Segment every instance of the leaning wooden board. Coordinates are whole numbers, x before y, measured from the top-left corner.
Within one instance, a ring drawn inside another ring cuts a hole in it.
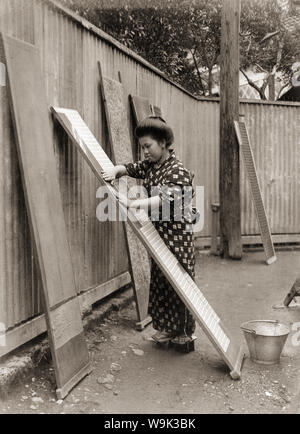
[[[62,399],[85,376],[91,371],[87,346],[85,341],[80,309],[77,297],[74,275],[67,237],[57,172],[44,86],[41,69],[41,62],[39,52],[34,46],[3,35],[8,74],[11,99],[11,110],[13,115],[18,154],[32,235],[34,241],[38,266],[43,289],[45,311],[52,356],[54,364],[57,384],[57,396]]]
[[[284,300],[284,306],[288,307],[292,301],[295,297],[300,297],[300,278],[297,278],[292,287],[287,295]]]
[[[139,219],[128,211],[129,222],[135,233],[145,246],[185,304],[191,311],[207,336],[213,345],[230,369],[230,374],[233,379],[239,379],[241,374],[241,369],[244,356],[244,351],[243,346],[238,346],[234,343],[230,334],[224,326],[221,320],[207,301],[199,288],[168,248],[145,213],[141,213]],[[101,172],[114,166],[95,138],[77,111],[68,109],[58,108],[52,108],[53,113],[80,151],[98,178],[104,182],[101,176]],[[113,197],[116,197],[116,191],[114,187],[106,183],[108,191]]]
[[[153,105],[151,105],[151,109],[152,113],[154,116],[158,116],[163,117],[162,110],[161,111],[160,107]]]
[[[137,96],[129,95],[129,98],[133,116],[133,124],[135,129],[139,122],[153,114],[152,111],[149,101],[147,98]],[[136,146],[134,150],[134,157],[136,161],[140,160],[142,159],[142,155],[140,146],[139,145],[137,140],[136,142]]]
[[[162,112],[160,108],[156,106],[151,105],[148,99],[143,97],[138,96],[130,95],[130,101],[134,117],[134,120],[136,125],[141,121],[147,117],[150,116],[162,116]]]
[[[153,114],[149,101],[147,98],[131,95],[130,96],[130,102],[132,109],[135,124],[137,125],[138,123],[147,117]]]
[[[143,97],[130,95],[129,97],[133,115],[134,121],[134,127],[136,127],[139,122],[150,116],[162,116],[161,110],[157,107],[150,104],[148,99]],[[141,151],[138,145],[135,150],[135,156],[136,160],[142,159],[141,155]]]
[[[124,96],[123,87],[121,83],[102,76],[101,67],[99,62],[100,82],[101,92],[104,105],[110,142],[114,163],[117,165],[126,162],[133,162],[133,155],[127,122],[127,112],[124,103]],[[153,320],[148,315],[149,290],[150,284],[150,265],[147,252],[142,243],[137,239],[128,223],[124,223],[124,228],[127,244],[129,264],[133,283],[138,317],[137,329],[141,330]],[[128,188],[137,187],[137,182],[132,178],[128,180]]]
[[[243,160],[245,165],[251,189],[252,196],[257,218],[260,228],[262,240],[267,260],[267,264],[269,265],[275,262],[277,258],[276,257],[271,234],[262,196],[257,175],[255,163],[245,122],[241,121],[235,121],[234,124],[237,137],[242,153]]]

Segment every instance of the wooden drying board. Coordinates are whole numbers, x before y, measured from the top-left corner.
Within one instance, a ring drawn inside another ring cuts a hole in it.
[[[149,101],[147,98],[129,95],[130,105],[132,110],[133,116],[133,128],[135,129],[139,122],[152,114],[152,113]],[[134,142],[136,145],[134,151],[134,159],[136,160],[140,160],[142,159],[141,150],[137,139],[134,138]]]
[[[160,107],[155,106],[151,105],[152,114],[156,116],[158,116],[163,117],[162,110],[161,111]]]
[[[134,118],[135,125],[137,125],[140,121],[153,114],[151,110],[151,107],[148,99],[142,97],[130,95],[130,103],[131,105]]]
[[[191,311],[207,336],[224,361],[231,370],[230,375],[235,380],[240,378],[244,352],[243,346],[237,346],[219,318],[191,277],[184,269],[166,245],[153,225],[144,212],[139,213],[140,219],[136,219],[129,209],[128,214],[128,221],[137,236],[145,246],[179,296]],[[106,185],[108,192],[112,197],[116,198],[116,189],[102,179],[101,172],[109,169],[114,166],[76,110],[73,110],[53,107],[52,110],[56,118],[65,129],[69,136],[82,154],[98,178]]]
[[[104,105],[110,143],[115,165],[133,162],[133,158],[132,147],[127,122],[127,111],[124,104],[124,98],[123,87],[121,83],[102,76],[100,62],[99,64],[101,92]],[[149,291],[150,283],[150,265],[148,255],[146,250],[127,223],[124,223],[124,231],[127,244],[130,272],[134,289],[138,318],[137,329],[141,330],[152,321],[148,314]],[[138,186],[136,180],[128,177],[128,188]]]
[[[266,261],[269,266],[276,261],[276,257],[271,234],[262,196],[257,175],[255,163],[245,122],[241,121],[234,121],[234,124],[237,137],[242,153],[243,159],[251,189],[252,196],[257,218],[260,228],[262,240],[267,260]]]
[[[32,235],[34,242],[38,267],[43,289],[45,311],[52,357],[54,363],[57,386],[57,397],[63,399],[76,384],[91,371],[87,346],[85,340],[70,253],[67,237],[57,173],[44,86],[39,52],[34,46],[3,35],[8,74],[11,99],[11,111],[13,116],[18,155]]]
[[[157,107],[150,104],[148,99],[143,97],[136,96],[130,95],[130,102],[133,114],[134,120],[134,126],[135,128],[138,124],[140,122],[144,119],[152,115],[158,116],[162,116],[162,112],[161,112],[160,108]],[[141,157],[140,147],[137,145],[135,154],[137,159],[140,159]]]
[[[288,307],[292,301],[295,297],[300,297],[300,278],[298,278],[294,283],[291,289],[287,295],[284,300],[284,306]]]
[[[134,117],[134,120],[136,125],[141,121],[147,117],[152,115],[157,116],[162,116],[162,112],[160,108],[156,106],[151,105],[148,99],[143,97],[136,96],[130,95],[130,101]]]

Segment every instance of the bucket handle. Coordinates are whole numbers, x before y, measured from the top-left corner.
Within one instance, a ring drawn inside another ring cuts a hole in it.
[[[241,327],[242,330],[248,332],[252,334],[256,334],[256,331],[252,329],[249,329],[245,327]]]

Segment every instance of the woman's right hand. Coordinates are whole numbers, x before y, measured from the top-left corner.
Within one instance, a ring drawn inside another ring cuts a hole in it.
[[[112,168],[105,171],[102,171],[101,174],[103,178],[106,182],[111,182],[115,180],[116,178],[117,172],[115,167]]]

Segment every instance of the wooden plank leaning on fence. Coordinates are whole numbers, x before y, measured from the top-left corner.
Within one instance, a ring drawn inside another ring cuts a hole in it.
[[[130,95],[129,98],[132,111],[133,115],[133,130],[137,126],[140,121],[153,114],[152,113],[152,112],[150,104],[148,99],[142,97]],[[133,155],[135,160],[137,161],[142,159],[141,151],[139,146],[137,142],[136,145],[134,149],[133,150]]]
[[[134,121],[136,125],[141,121],[147,117],[152,115],[157,116],[162,116],[162,112],[160,108],[157,106],[152,105],[147,98],[142,97],[138,96],[130,95],[130,101],[134,117]]]
[[[149,100],[146,98],[138,96],[131,95],[129,96],[135,125],[136,125],[141,121],[147,117],[153,114]]]
[[[284,306],[288,307],[292,301],[295,297],[300,297],[300,277],[298,278],[297,278],[288,294],[287,295],[284,300]]]
[[[181,265],[166,245],[144,211],[139,211],[138,215],[130,210],[125,210],[124,206],[119,204],[120,210],[128,215],[128,222],[137,236],[147,249],[179,296],[193,314],[206,335],[214,347],[231,370],[230,374],[232,378],[236,380],[240,378],[244,353],[243,346],[236,345],[232,337],[225,327],[221,320],[207,301],[199,288],[194,281]],[[112,185],[107,183],[102,179],[101,172],[113,168],[112,163],[83,120],[77,111],[73,110],[53,107],[52,110],[56,118],[65,129],[69,136],[99,179],[106,185],[110,197],[116,199],[116,189]]]
[[[39,52],[34,46],[3,35],[4,46],[8,72],[11,101],[11,108],[14,124],[18,155],[31,230],[32,237],[34,241],[37,263],[43,289],[44,303],[48,333],[57,384],[57,397],[63,399],[76,384],[91,371],[88,352],[86,345],[70,252],[67,237],[53,146],[45,92],[41,69],[41,62]]]
[[[121,83],[102,76],[100,61],[98,64],[99,68],[101,93],[105,110],[109,139],[113,156],[113,160],[116,165],[128,162],[133,162],[132,144],[130,139],[127,121],[127,111],[125,107],[123,87]],[[150,264],[148,255],[146,250],[140,241],[136,237],[128,223],[124,221],[124,231],[127,245],[130,273],[132,277],[138,318],[137,329],[141,330],[152,321],[148,314],[149,293],[150,283]],[[136,188],[137,184],[136,179],[128,178],[128,188]]]
[[[162,112],[160,108],[156,106],[151,105],[148,99],[143,97],[130,95],[129,97],[133,115],[134,121],[134,129],[138,124],[140,122],[151,115],[158,116],[162,116]],[[134,149],[135,159],[137,160],[141,160],[141,154],[139,146]]]
[[[266,261],[269,266],[276,261],[276,257],[269,225],[260,188],[254,159],[246,125],[244,121],[234,121],[235,130],[240,147],[249,182],[250,184],[252,197],[261,234],[263,244],[267,260]]]

